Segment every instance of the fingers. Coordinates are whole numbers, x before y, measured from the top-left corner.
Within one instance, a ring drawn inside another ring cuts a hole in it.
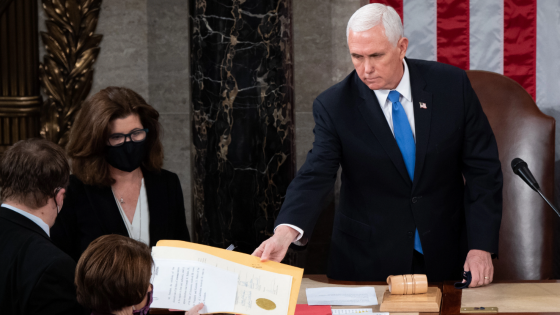
[[[493,280],[493,270],[494,272],[491,256],[488,252],[483,251],[479,250],[471,250],[468,255],[464,267],[464,271],[471,271],[472,280],[469,287],[473,288],[490,284]]]
[[[270,238],[262,243],[252,254],[254,256],[261,257],[261,262],[265,262],[270,260],[277,262],[281,262],[291,242],[288,238],[284,238],[276,234]]]
[[[205,306],[203,305],[205,304],[201,303],[188,310],[190,311],[185,312],[185,315],[192,315],[199,314],[199,311]]]
[[[494,271],[492,262],[490,262],[490,265],[486,267],[485,273],[484,277],[485,277],[484,285],[489,285],[493,280],[493,275]]]
[[[264,248],[261,258],[261,262],[265,262],[269,260],[272,252],[273,252],[273,247],[271,243],[269,242],[265,242],[266,244],[262,243],[265,245]]]
[[[491,260],[491,256],[487,255],[489,256],[483,256],[482,260],[481,261],[481,274],[482,282],[481,286],[484,285],[488,285],[492,282],[493,278],[493,265]]]
[[[476,262],[471,264],[472,268],[471,269],[472,280],[471,285],[468,286],[470,287],[477,287],[485,285],[485,269],[483,265],[480,263]]]
[[[265,246],[264,242],[251,254],[254,256],[261,257],[263,253],[264,247]]]
[[[482,275],[482,284],[480,285],[486,285],[490,284],[490,278],[489,276],[490,270],[489,266],[484,266],[483,271],[481,277]]]
[[[480,273],[477,267],[475,265],[475,267],[470,269],[472,278],[471,283],[468,287],[473,288],[479,286],[480,277]]]

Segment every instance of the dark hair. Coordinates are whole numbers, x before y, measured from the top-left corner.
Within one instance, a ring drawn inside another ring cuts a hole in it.
[[[91,242],[78,261],[75,276],[75,283],[77,287],[77,300],[83,306],[96,312],[109,314],[120,309],[140,303],[146,295],[149,287],[153,262],[149,247],[143,243],[121,235],[112,234],[102,236]]]
[[[55,190],[58,188],[65,188],[68,186],[70,171],[67,155],[62,148],[52,142],[42,139],[30,139],[26,140],[21,140],[4,152],[0,165],[0,198],[4,201],[10,199],[22,204],[32,209],[37,209],[46,205],[49,198],[55,197]]]
[[[114,183],[114,179],[110,177],[109,165],[105,158],[105,154],[107,147],[107,141],[110,135],[109,126],[110,122],[116,119],[125,118],[132,114],[138,115],[143,126],[149,130],[146,141],[147,153],[142,165],[147,169],[153,171],[160,171],[163,164],[163,148],[160,140],[161,128],[159,121],[159,113],[143,99],[140,95],[129,89],[121,87],[107,87],[86,100],[72,127],[67,150],[72,162],[73,173],[83,182],[88,185],[109,186]]]

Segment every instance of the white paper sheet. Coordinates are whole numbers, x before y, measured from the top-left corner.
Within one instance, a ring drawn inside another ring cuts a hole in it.
[[[378,303],[374,287],[360,287],[352,288],[330,287],[324,287],[320,288],[307,288],[306,290],[308,305],[342,305],[363,306],[378,305]]]
[[[237,296],[235,302],[234,312],[239,314],[262,315],[286,315],[288,312],[292,283],[292,277],[288,275],[277,274],[267,271],[249,267],[236,263],[202,252],[190,249],[162,246],[152,247],[152,257],[155,259],[180,259],[200,262],[214,266],[228,271],[237,273],[239,276],[237,286]],[[275,304],[276,308],[272,310],[265,310],[257,305],[257,299],[266,299],[271,301]]]
[[[154,259],[155,266],[153,276],[153,302],[151,307],[156,308],[161,308],[187,310],[200,303],[204,303],[206,312],[210,313],[215,312],[233,312],[237,290],[238,274],[199,262],[183,260],[165,259]]]

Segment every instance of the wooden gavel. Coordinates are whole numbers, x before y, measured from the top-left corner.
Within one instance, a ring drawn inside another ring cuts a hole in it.
[[[403,295],[420,294],[427,293],[428,287],[428,283],[426,274],[406,274],[404,275],[388,276],[387,281],[389,288],[389,293],[396,295]]]

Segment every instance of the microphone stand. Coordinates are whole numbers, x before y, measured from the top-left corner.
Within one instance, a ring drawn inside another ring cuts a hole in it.
[[[560,218],[560,212],[556,208],[543,194],[540,189],[536,189],[536,190],[539,194],[548,204],[556,213]]]

